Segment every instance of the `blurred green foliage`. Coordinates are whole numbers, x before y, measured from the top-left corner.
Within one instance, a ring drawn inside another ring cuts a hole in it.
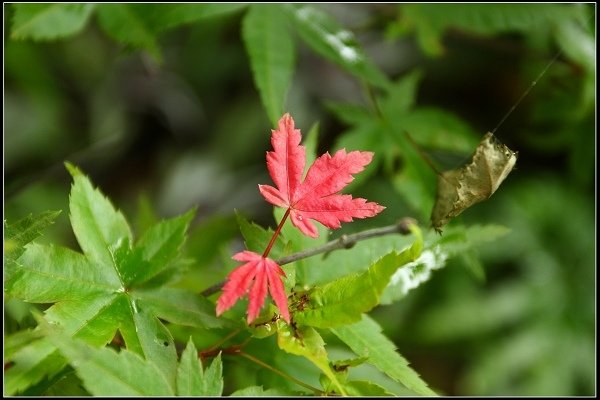
[[[11,222],[50,210],[63,210],[38,241],[77,246],[67,218],[69,178],[62,165],[65,159],[82,166],[102,190],[133,219],[137,235],[163,217],[170,217],[198,206],[185,254],[205,269],[191,269],[178,286],[196,291],[217,282],[235,265],[229,258],[233,248],[241,248],[234,208],[262,226],[274,226],[271,208],[264,204],[255,185],[270,181],[263,163],[273,122],[284,110],[291,113],[305,133],[316,120],[321,126],[317,154],[342,148],[376,151],[374,162],[348,189],[388,207],[379,218],[350,224],[335,235],[387,224],[408,215],[426,224],[433,202],[435,174],[402,132],[407,131],[439,169],[453,169],[467,158],[483,133],[493,128],[535,80],[535,86],[495,134],[512,149],[520,152],[517,166],[495,195],[450,224],[442,237],[426,235],[426,249],[447,241],[449,258],[435,259],[432,278],[410,292],[383,295],[390,301],[372,314],[411,365],[437,392],[453,395],[593,395],[595,390],[595,75],[594,4],[350,4],[326,5],[108,4],[5,4],[4,125],[4,219]],[[297,393],[298,387],[244,359],[234,364],[224,358],[225,394],[249,385],[239,395]],[[327,282],[342,275],[331,264],[343,263],[345,273],[363,270],[378,249],[395,245],[381,241],[371,245],[365,242],[335,259],[323,258],[297,268],[303,282]],[[264,361],[318,387],[306,360],[282,358],[272,337],[248,347],[247,352],[264,354]],[[5,301],[5,334],[20,333],[4,345],[36,341],[25,328],[36,325],[29,312],[37,307],[11,299]],[[79,381],[69,369],[29,389],[31,393],[81,393]],[[399,395],[404,389],[371,366],[361,365],[351,370],[353,383],[368,379]],[[220,337],[213,331],[171,326],[174,339],[186,344],[190,333],[197,348],[207,348]],[[334,335],[324,336],[329,354],[342,360],[354,357]],[[559,57],[538,80],[539,74],[559,51]]]

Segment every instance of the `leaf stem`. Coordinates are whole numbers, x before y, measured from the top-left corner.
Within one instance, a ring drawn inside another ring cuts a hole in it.
[[[227,335],[223,338],[219,340],[207,349],[198,353],[201,353],[210,352],[215,350],[219,348],[223,343],[237,335],[239,332],[240,334],[241,328],[240,330],[239,328],[234,330]]]
[[[262,256],[264,258],[266,258],[270,252],[273,245],[277,237],[280,233],[283,226],[290,213],[290,208],[288,208],[285,213],[282,219],[276,229],[267,247]]]
[[[326,395],[326,392],[316,388],[289,375],[284,372],[277,369],[269,365],[249,354],[242,351],[237,353],[237,354],[265,368],[285,378],[294,382],[299,385],[312,391],[317,395]]]
[[[360,241],[365,239],[399,233],[404,236],[410,234],[409,225],[417,223],[414,219],[406,217],[401,219],[395,224],[383,227],[366,230],[349,235],[343,235],[337,239],[320,246],[298,252],[282,258],[276,261],[278,265],[283,265],[322,253],[344,248],[350,248]],[[202,291],[201,295],[207,297],[221,290],[225,282],[224,281],[216,284]],[[280,231],[280,227],[284,224],[280,223],[277,233]],[[282,221],[284,221],[288,214],[287,212]]]

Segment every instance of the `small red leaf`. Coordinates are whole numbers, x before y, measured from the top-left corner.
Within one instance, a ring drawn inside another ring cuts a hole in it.
[[[234,255],[232,258],[246,263],[231,272],[228,276],[221,295],[218,300],[216,311],[218,316],[234,305],[236,301],[248,292],[249,302],[247,313],[247,320],[249,324],[258,316],[263,305],[268,291],[269,291],[281,313],[282,317],[289,323],[290,319],[286,297],[281,276],[285,276],[284,272],[275,261],[250,251],[244,251]]]
[[[294,128],[294,121],[288,113],[279,120],[278,129],[272,131],[272,143],[274,150],[267,153],[267,167],[276,187],[268,185],[259,185],[260,192],[267,201],[277,206],[289,208],[292,224],[307,236],[318,237],[317,227],[309,220],[315,220],[332,229],[340,228],[342,222],[348,222],[355,218],[365,218],[374,216],[386,208],[374,202],[368,202],[364,199],[340,194],[338,193],[354,179],[352,175],[362,171],[372,161],[373,153],[356,151],[348,153],[343,149],[336,152],[333,157],[327,153],[316,159],[309,169],[303,183],[301,178],[305,163],[305,148],[299,144],[301,137],[300,131]]]

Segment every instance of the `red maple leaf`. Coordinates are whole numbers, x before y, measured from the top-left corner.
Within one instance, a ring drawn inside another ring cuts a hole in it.
[[[283,318],[289,323],[290,319],[287,302],[287,298],[281,278],[285,273],[275,261],[250,251],[243,251],[236,254],[232,257],[234,260],[246,262],[234,270],[228,275],[226,284],[224,285],[222,294],[217,301],[217,305],[216,312],[218,316],[228,309],[233,306],[238,299],[248,292],[249,302],[247,314],[248,325],[257,317],[264,303],[268,290],[280,311]]]
[[[307,236],[318,237],[317,227],[309,220],[315,220],[327,227],[334,229],[339,228],[342,222],[348,222],[355,218],[364,218],[374,216],[386,208],[374,202],[368,202],[364,199],[338,193],[353,180],[352,175],[360,172],[372,161],[373,152],[352,151],[348,153],[343,149],[336,152],[333,157],[328,152],[316,159],[309,169],[302,183],[302,176],[306,161],[305,147],[300,145],[301,137],[300,130],[294,128],[294,119],[287,113],[279,121],[277,130],[272,130],[271,142],[274,150],[267,152],[267,164],[269,172],[277,188],[267,185],[259,185],[259,190],[266,200],[274,205],[288,209],[294,226]]]
[[[385,207],[361,198],[354,198],[350,195],[343,195],[338,193],[354,179],[352,175],[362,171],[372,161],[373,153],[356,151],[346,153],[345,149],[340,150],[331,157],[328,152],[316,159],[309,169],[303,182],[302,176],[306,161],[305,147],[300,145],[301,131],[294,128],[294,122],[289,114],[285,114],[278,123],[278,130],[273,130],[271,141],[274,151],[267,152],[267,164],[269,172],[277,188],[267,185],[259,185],[259,190],[266,200],[275,205],[287,208],[286,213],[262,255],[249,251],[243,251],[234,255],[233,259],[244,263],[229,274],[222,293],[217,302],[217,316],[233,306],[241,297],[248,293],[249,300],[247,319],[249,325],[258,315],[269,291],[282,316],[289,324],[290,318],[284,287],[281,277],[286,275],[278,264],[267,256],[288,215],[291,216],[292,223],[304,234],[313,237],[318,237],[317,227],[309,220],[315,220],[330,228],[339,228],[342,222],[348,222],[355,218],[371,217],[382,211]]]

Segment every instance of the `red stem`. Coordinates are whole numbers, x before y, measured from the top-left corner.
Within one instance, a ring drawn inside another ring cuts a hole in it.
[[[267,247],[262,256],[264,258],[266,258],[271,250],[271,249],[285,222],[290,213],[290,208],[288,208],[285,213],[282,219],[276,229]]]

